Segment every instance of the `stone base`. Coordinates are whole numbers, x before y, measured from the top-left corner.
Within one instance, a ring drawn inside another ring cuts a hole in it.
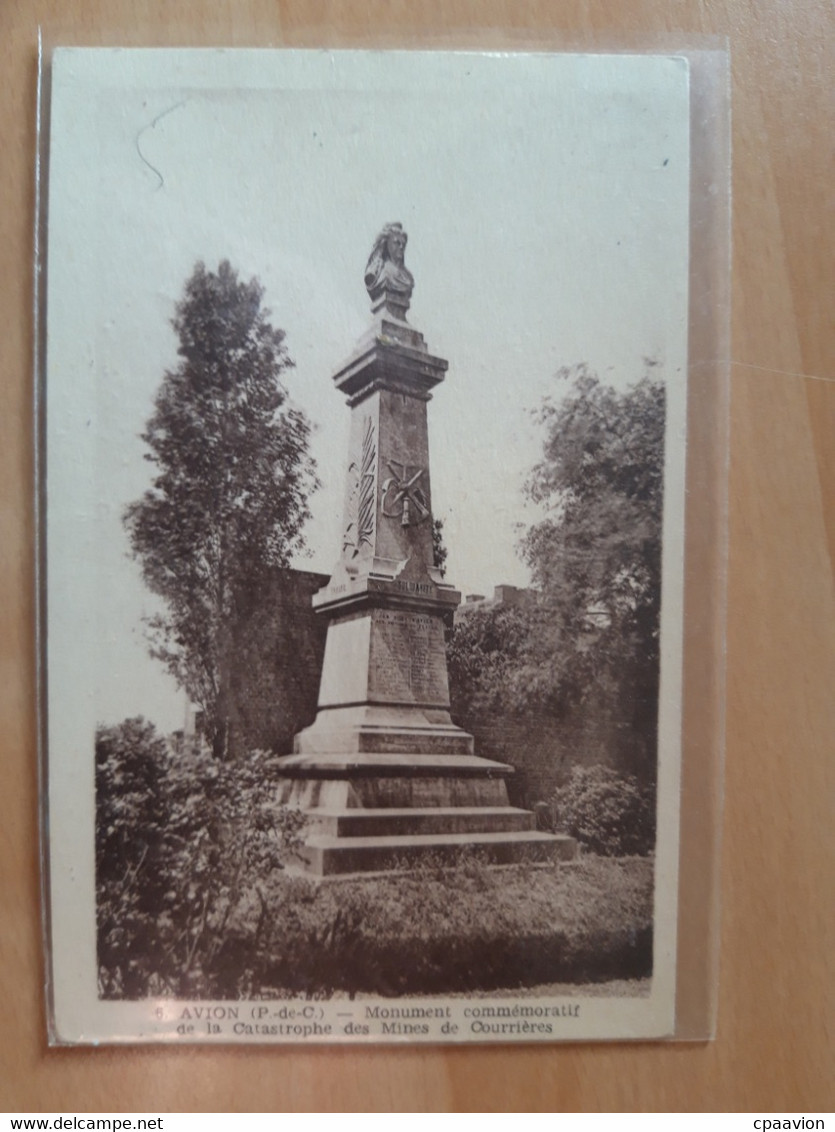
[[[408,808],[402,809],[388,808],[346,811],[318,811],[312,820],[313,832],[330,837],[360,838],[379,837],[409,837],[446,833],[461,834],[476,833],[523,832],[534,830],[534,815],[528,811],[509,807],[458,807]]]
[[[363,754],[432,754],[445,756],[472,754],[474,743],[472,736],[452,723],[448,711],[442,708],[417,708],[407,705],[361,705],[320,710],[314,723],[295,737],[294,747],[297,754],[311,756],[348,753]]]
[[[541,863],[573,859],[576,854],[576,844],[571,838],[529,831],[523,832],[466,833],[423,835],[358,836],[350,837],[312,835],[304,846],[306,869],[320,877],[405,869],[427,862],[440,867],[453,866],[458,862],[462,850],[471,849],[482,855],[488,864]]]
[[[536,831],[533,813],[509,806],[505,778],[513,772],[511,766],[470,755],[408,754],[336,753],[287,756],[281,760],[282,774],[278,802],[304,810],[310,822],[304,853],[304,868],[319,877],[414,867],[424,861],[454,866],[463,848],[475,848],[489,863],[506,864],[528,861],[571,860],[576,854],[575,840]]]

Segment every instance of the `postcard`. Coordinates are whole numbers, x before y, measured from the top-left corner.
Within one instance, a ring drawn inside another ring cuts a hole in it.
[[[42,531],[45,544],[44,825],[50,1035],[53,1042],[507,1042],[667,1037],[675,1031],[690,212],[689,64],[677,55],[68,48],[53,51],[45,203]]]

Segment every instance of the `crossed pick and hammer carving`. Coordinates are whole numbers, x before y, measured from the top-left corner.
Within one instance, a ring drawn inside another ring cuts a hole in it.
[[[386,461],[392,474],[382,485],[381,511],[385,517],[400,518],[402,526],[416,525],[428,518],[430,514],[425,495],[418,483],[424,473],[424,469],[418,468],[412,476],[408,475],[409,466],[395,461]]]

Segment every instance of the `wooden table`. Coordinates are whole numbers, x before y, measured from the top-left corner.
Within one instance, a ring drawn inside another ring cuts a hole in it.
[[[0,710],[3,761],[0,950],[0,1108],[14,1111],[365,1110],[819,1110],[833,1107],[832,1052],[825,1028],[832,1004],[833,894],[832,754],[835,743],[835,498],[835,378],[831,75],[832,8],[822,1],[624,0],[619,6],[572,0],[557,4],[487,0],[424,0],[413,4],[300,0],[185,0],[177,6],[130,0],[6,0],[0,7],[0,311],[0,428],[0,562],[4,600],[0,606]],[[585,47],[640,44],[669,33],[728,36],[732,52],[734,224],[726,807],[724,821],[719,1028],[713,1044],[432,1049],[46,1049],[38,881],[32,489],[31,316],[37,26],[41,23],[52,42],[351,46],[421,37],[499,27],[522,35],[520,42]]]

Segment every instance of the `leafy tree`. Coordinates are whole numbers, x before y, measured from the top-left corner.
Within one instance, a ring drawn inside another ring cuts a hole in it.
[[[502,607],[485,606],[468,611],[458,619],[447,649],[447,657],[452,709],[455,719],[469,722],[483,712],[526,711],[531,705],[534,698],[530,681],[536,619],[528,608],[518,606]]]
[[[279,376],[293,364],[284,345],[284,332],[271,326],[258,279],[243,282],[225,260],[214,274],[198,262],[171,321],[179,339],[179,364],[165,375],[143,438],[158,472],[149,491],[126,510],[124,518],[134,556],[140,561],[145,582],[165,601],[166,612],[150,620],[152,650],[203,711],[215,755],[224,756],[229,752],[229,685],[236,652],[236,627],[256,599],[268,570],[287,565],[293,552],[303,548],[302,527],[309,514],[306,500],[317,484],[308,448],[310,427],[303,413],[289,405]]]
[[[559,372],[559,379],[570,384],[570,391],[561,399],[547,398],[537,415],[546,432],[543,458],[534,468],[526,488],[531,499],[544,507],[548,515],[528,531],[521,548],[538,588],[557,599],[577,630],[603,622],[617,632],[639,631],[646,647],[657,641],[657,619],[660,590],[661,530],[665,402],[663,384],[646,377],[622,394],[604,385],[584,367]]]
[[[584,366],[561,370],[557,380],[566,387],[562,396],[546,398],[536,416],[544,431],[543,457],[530,474],[525,491],[543,515],[524,535],[519,549],[531,572],[535,590],[521,606],[478,609],[460,618],[448,648],[453,709],[463,726],[474,726],[481,711],[494,709],[518,715],[534,710],[553,719],[572,740],[586,733],[586,758],[612,758],[647,782],[654,778],[658,666],[664,418],[664,386],[648,376],[622,393],[605,385]]]
[[[631,760],[645,777],[654,775],[655,731],[658,687],[665,403],[664,385],[648,375],[622,393],[605,385],[584,366],[562,370],[557,378],[569,387],[563,397],[546,399],[537,415],[545,433],[543,458],[534,468],[526,487],[530,498],[542,507],[546,515],[526,533],[520,548],[549,612],[549,632],[571,647],[557,671],[563,697],[578,705],[595,697],[597,710],[608,710],[621,727]]]

